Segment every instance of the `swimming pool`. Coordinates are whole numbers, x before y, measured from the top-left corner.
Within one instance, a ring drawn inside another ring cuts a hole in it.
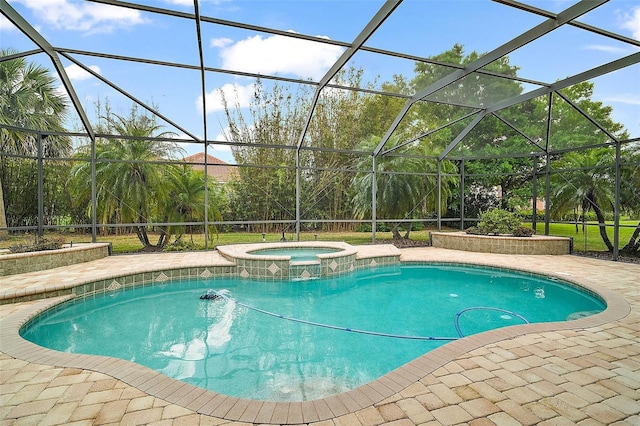
[[[349,276],[303,282],[270,282],[230,278],[173,283],[118,291],[78,303],[68,304],[34,321],[20,333],[25,338],[43,346],[67,352],[109,355],[126,359],[155,369],[169,376],[228,395],[274,401],[295,401],[315,399],[344,391],[368,382],[438,346],[459,337],[458,328],[464,336],[493,328],[524,323],[522,318],[532,322],[561,321],[572,315],[586,315],[604,309],[604,303],[591,295],[555,282],[531,276],[489,269],[457,266],[406,265],[359,272]],[[217,300],[201,300],[199,296],[214,287],[224,298]]]

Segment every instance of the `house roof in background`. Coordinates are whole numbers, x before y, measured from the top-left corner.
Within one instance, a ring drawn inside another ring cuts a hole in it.
[[[228,182],[236,173],[235,167],[214,156],[206,154],[207,174],[219,182]],[[205,167],[205,153],[200,152],[186,157],[185,156],[184,161],[191,164],[192,168],[196,170],[204,171]]]

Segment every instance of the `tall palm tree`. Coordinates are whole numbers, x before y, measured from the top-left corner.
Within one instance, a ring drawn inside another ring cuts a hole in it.
[[[0,54],[0,153],[33,156],[37,156],[37,133],[32,131],[59,132],[64,131],[63,124],[66,117],[68,105],[65,95],[56,90],[56,80],[47,68],[27,61],[22,56],[3,61],[2,58],[13,56],[18,53],[11,49],[1,49]],[[68,156],[72,148],[69,138],[58,136],[49,136],[44,142],[43,151],[45,156],[54,157]],[[5,185],[11,157],[3,155],[0,158],[0,228],[6,228],[7,224],[4,206],[3,184]],[[24,132],[2,127],[2,125],[29,129],[33,132]],[[7,233],[0,230],[0,237]]]
[[[631,214],[636,213],[636,218],[640,210],[640,144],[630,144],[627,149],[622,150],[622,154],[623,160],[626,164],[622,167],[621,192],[621,205]],[[626,245],[621,250],[622,252],[640,256],[640,220]]]
[[[208,220],[221,220],[222,216],[218,207],[219,202],[214,182],[209,181],[206,189],[204,172],[194,170],[188,165],[172,167],[167,176],[166,185],[168,189],[168,195],[159,209],[163,217],[163,222],[177,223],[182,221],[189,222],[203,222],[205,218],[205,191],[208,190]],[[166,228],[164,234],[166,238],[158,245],[163,245],[168,242],[168,238],[172,235],[176,235],[176,241],[180,240],[186,231],[191,237],[191,243],[193,243],[193,225],[182,226],[174,225]]]
[[[96,177],[98,213],[100,220],[104,223],[134,223],[137,236],[145,248],[152,246],[148,237],[146,224],[150,222],[158,206],[167,195],[167,186],[163,184],[170,166],[157,162],[175,157],[181,150],[177,144],[156,139],[171,136],[172,132],[160,132],[161,127],[152,119],[143,115],[137,115],[134,107],[129,117],[123,117],[116,114],[110,114],[103,118],[106,122],[107,131],[111,134],[120,135],[126,137],[109,139],[96,144]],[[72,179],[76,179],[76,186],[90,176],[90,163],[83,162],[72,169]],[[163,243],[165,236],[161,233],[159,244]],[[86,201],[86,185],[84,185],[85,197],[78,197]],[[88,212],[92,209],[89,203]],[[83,186],[79,185],[80,193]]]
[[[568,169],[567,173],[558,173],[553,176],[553,184],[555,195],[552,200],[551,211],[558,215],[580,208],[584,214],[590,211],[594,212],[598,221],[600,235],[608,250],[613,252],[613,246],[607,233],[605,222],[605,211],[613,211],[614,193],[614,186],[612,170],[615,160],[613,150],[606,148],[600,148],[580,152],[574,151],[566,154],[556,165],[559,169]]]

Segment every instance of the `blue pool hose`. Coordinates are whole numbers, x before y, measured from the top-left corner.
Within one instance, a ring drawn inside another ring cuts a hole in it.
[[[487,307],[472,307],[463,309],[456,314],[454,319],[455,327],[458,333],[459,337],[445,337],[423,336],[403,335],[391,334],[331,325],[304,320],[286,316],[268,311],[249,305],[240,302],[214,290],[209,290],[207,294],[213,293],[223,299],[234,303],[247,309],[278,318],[294,322],[315,326],[331,329],[375,336],[404,339],[416,340],[439,341],[451,341],[460,339],[464,336],[459,325],[460,316],[467,311],[480,310],[488,310],[502,312],[517,317],[527,324],[530,322],[527,319],[516,313],[499,308]]]

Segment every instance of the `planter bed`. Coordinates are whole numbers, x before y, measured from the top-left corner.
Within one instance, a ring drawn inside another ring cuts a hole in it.
[[[4,254],[0,255],[0,276],[5,276],[39,271],[86,262],[106,257],[110,254],[110,243],[91,243],[89,244],[79,244],[72,246],[66,246],[60,249],[54,250],[46,250],[33,252]]]
[[[572,239],[564,237],[544,236],[535,235],[530,237],[517,237],[505,235],[489,236],[468,234],[464,232],[431,232],[430,237],[432,246],[447,249],[489,253],[510,254],[549,255],[558,255],[571,254],[572,250]]]

